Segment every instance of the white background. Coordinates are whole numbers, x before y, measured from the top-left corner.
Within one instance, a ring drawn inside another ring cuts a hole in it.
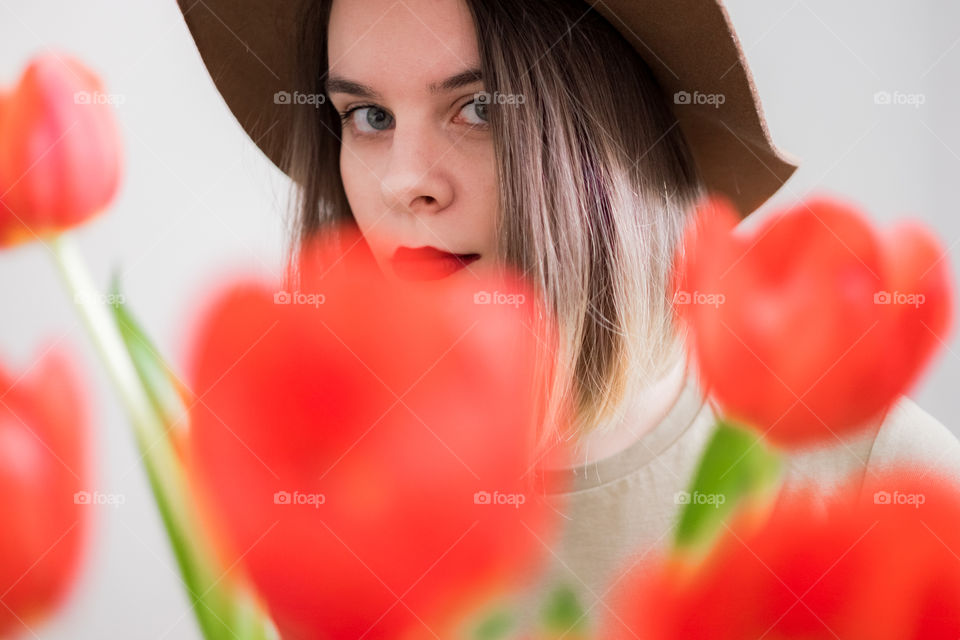
[[[280,264],[285,234],[280,212],[285,208],[287,181],[247,138],[214,89],[173,0],[55,2],[51,0],[0,0],[0,84],[11,84],[28,58],[48,48],[76,55],[102,74],[109,91],[125,97],[118,109],[127,157],[123,188],[111,211],[74,233],[100,284],[105,284],[113,267],[120,266],[128,302],[170,361],[180,365],[188,321],[216,274],[232,267],[269,273]],[[912,215],[932,226],[948,248],[955,275],[960,264],[960,226],[956,190],[960,165],[960,4],[947,0],[729,0],[729,8],[754,73],[774,140],[804,161],[799,171],[755,219],[772,207],[819,191],[842,195],[862,204],[881,224]],[[34,244],[0,255],[0,358],[16,371],[26,368],[35,354],[52,341],[77,352],[89,373],[100,464],[99,491],[124,494],[125,505],[98,510],[96,534],[79,586],[57,618],[23,636],[56,639],[199,638],[142,470],[127,423],[62,288],[45,247]],[[910,395],[925,409],[958,434],[956,379],[960,378],[960,341],[954,337]],[[876,91],[923,94],[926,103],[919,107],[874,104]]]

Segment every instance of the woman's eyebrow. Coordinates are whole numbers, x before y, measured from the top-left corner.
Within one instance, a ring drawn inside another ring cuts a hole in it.
[[[375,90],[368,86],[339,76],[329,76],[325,84],[326,94],[340,93],[349,94],[368,99],[380,99],[381,97]],[[462,71],[438,82],[431,83],[428,87],[430,94],[442,94],[477,82],[482,81],[482,74],[480,69],[473,68]]]

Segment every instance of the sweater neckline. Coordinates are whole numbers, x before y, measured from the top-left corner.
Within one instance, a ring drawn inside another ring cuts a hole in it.
[[[565,487],[562,491],[547,491],[554,495],[565,495],[610,484],[648,465],[688,432],[707,403],[707,397],[702,391],[693,368],[688,366],[681,390],[663,418],[646,434],[620,451],[597,460],[569,467],[542,470],[548,487]]]

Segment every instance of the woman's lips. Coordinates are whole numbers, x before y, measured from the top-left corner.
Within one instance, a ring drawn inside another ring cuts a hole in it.
[[[401,246],[397,248],[391,259],[391,263],[397,276],[403,279],[416,281],[440,279],[448,276],[458,271],[479,258],[480,254],[454,254],[428,246],[415,248]]]

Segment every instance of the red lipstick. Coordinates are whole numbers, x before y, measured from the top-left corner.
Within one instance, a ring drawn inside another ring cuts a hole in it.
[[[440,279],[449,276],[465,267],[479,258],[480,254],[455,254],[428,246],[414,248],[402,246],[397,248],[391,259],[391,263],[397,276],[403,279],[416,281]]]

